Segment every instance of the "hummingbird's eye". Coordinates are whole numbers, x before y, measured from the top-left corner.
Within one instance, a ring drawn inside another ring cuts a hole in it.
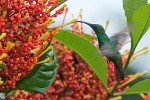
[[[95,29],[97,30],[98,29],[95,25]]]
[[[94,25],[94,29],[97,29],[96,25],[95,27]]]

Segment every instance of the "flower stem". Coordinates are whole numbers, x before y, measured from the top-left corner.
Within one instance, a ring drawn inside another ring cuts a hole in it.
[[[130,51],[128,58],[126,62],[123,70],[124,70],[125,73],[126,70],[128,65],[133,54],[134,53]]]
[[[115,85],[112,90],[104,100],[108,100],[112,95],[113,97],[113,95],[117,88],[120,83],[120,81],[119,79]]]

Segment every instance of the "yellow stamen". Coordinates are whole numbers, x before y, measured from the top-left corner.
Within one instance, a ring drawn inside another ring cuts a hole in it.
[[[39,0],[42,2],[44,2],[44,0]]]
[[[130,51],[128,49],[124,51],[123,54],[124,56],[128,56],[128,55]]]
[[[109,20],[107,20],[106,23],[105,28],[105,32],[107,29],[109,24]]]
[[[4,11],[2,16],[4,17],[2,18],[5,18],[7,14],[7,11]]]
[[[76,19],[74,18],[74,14],[72,14],[72,20]]]
[[[133,54],[130,61],[131,62],[137,58],[137,56],[140,56],[148,53],[148,48],[149,47],[145,46],[144,47]]]
[[[56,80],[55,83],[56,84],[60,84],[62,82],[60,80]]]
[[[2,48],[1,42],[0,44],[0,48]]]
[[[110,91],[114,88],[112,87],[107,88],[107,91],[110,92],[112,92]]]
[[[52,34],[53,33],[58,32],[58,30],[62,27],[59,25],[54,27],[53,28]]]
[[[134,60],[135,60],[137,56],[136,55],[132,55],[130,62],[130,63]]]
[[[29,17],[29,13],[26,13],[25,17],[24,15],[24,19],[28,17]]]
[[[6,49],[5,47],[5,52],[7,52],[11,50],[15,45],[15,44],[10,42],[9,40],[7,43]]]
[[[64,86],[66,87],[67,85],[66,81],[63,81]]]
[[[80,9],[80,13],[79,14],[80,20],[82,20],[82,13],[83,9]]]
[[[36,53],[40,50],[40,46],[36,48],[32,50],[31,49],[31,53]]]
[[[40,35],[36,38],[40,39]]]
[[[19,61],[19,58],[16,58],[16,61]]]
[[[67,51],[67,46],[65,45],[64,47],[64,51]]]
[[[55,21],[51,19],[53,18],[48,18],[45,22],[39,25],[38,28],[44,27],[45,26],[46,27],[54,23]]]
[[[23,4],[23,1],[25,0],[20,0],[20,4]]]
[[[46,27],[56,22],[53,20],[47,24]]]
[[[18,73],[18,78],[23,74],[19,73]]]
[[[53,35],[55,35],[59,33],[58,29],[59,31],[59,27],[57,30],[56,28],[53,32]]]
[[[81,27],[80,25],[80,35],[82,36],[85,35],[81,32],[83,32],[83,27],[82,23],[80,23]],[[79,17],[82,22],[82,13],[83,9],[80,9]]]
[[[138,78],[143,76],[147,74],[147,72],[145,71],[141,73],[138,73],[134,74],[131,78],[119,86],[121,88],[131,82]]]
[[[1,64],[4,62],[0,61],[0,65]]]
[[[32,65],[30,68],[31,71],[33,69],[35,65]]]
[[[145,75],[149,72],[145,71],[141,73],[140,76],[140,77]]]
[[[43,45],[46,47],[48,44],[48,42],[46,41],[42,43],[44,44]]]
[[[32,40],[32,36],[29,36],[28,41],[29,42],[33,41]]]
[[[68,6],[66,5],[68,4],[65,4],[59,9],[62,9]]]
[[[77,19],[74,19],[60,26],[61,27],[69,25],[77,21],[75,20]]]
[[[78,24],[80,23],[75,23],[77,29],[79,34],[82,35],[82,34],[81,31],[82,33],[81,27],[82,29],[82,23]],[[82,13],[83,9],[80,9],[79,15],[76,20],[80,18],[81,22],[82,20]],[[74,16],[74,15],[72,15],[72,16],[75,21]]]
[[[20,95],[20,91],[18,90],[16,90],[15,93],[16,97],[19,93]]]
[[[73,67],[71,67],[71,71],[74,72],[75,68]]]
[[[145,46],[139,50],[138,51],[133,54],[136,54],[142,52],[143,50],[147,50],[148,48],[148,46]]]
[[[4,38],[5,36],[6,38],[6,33],[2,33],[0,36],[0,40]]]
[[[52,21],[52,18],[51,17],[49,18],[45,21],[46,22],[42,24],[46,24]]]
[[[49,37],[50,35],[49,31],[48,31],[42,35],[39,39],[40,40],[46,37]]]
[[[50,57],[42,61],[36,63],[36,64],[40,64],[45,63],[52,61],[52,58]]]
[[[0,86],[2,86],[4,82],[1,80],[0,81]]]
[[[122,97],[121,96],[117,96],[119,97],[115,97],[108,100],[122,100]]]
[[[77,28],[79,33],[81,33],[81,29],[80,31],[81,28],[79,24],[80,23],[76,23]],[[82,24],[81,22],[80,24]]]
[[[148,53],[148,50],[144,50],[140,52],[135,56],[138,56],[143,55]]]
[[[47,5],[46,7],[46,11],[49,11],[49,7]]]
[[[4,53],[0,56],[0,60],[1,60],[7,57],[7,55],[8,54]]]
[[[50,46],[46,48],[39,56],[40,57],[47,52],[53,48]]]
[[[96,95],[96,100],[100,98],[101,95],[99,94]]]
[[[147,97],[143,94],[140,94],[140,95],[143,99]]]
[[[127,90],[131,87],[127,86],[123,89],[126,90]]]

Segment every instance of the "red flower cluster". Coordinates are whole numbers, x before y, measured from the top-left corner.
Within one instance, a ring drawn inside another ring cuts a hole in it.
[[[17,95],[15,99],[19,99],[23,98],[25,100],[37,100],[35,99],[44,100],[103,100],[107,95],[107,94],[102,84],[97,77],[90,67],[90,66],[87,65],[85,61],[83,61],[81,57],[76,54],[76,53],[69,49],[63,44],[58,41],[54,40],[53,43],[58,56],[59,65],[58,70],[55,81],[54,82],[44,94],[29,92],[28,93],[24,91],[17,91]],[[118,87],[117,90],[119,92],[126,90],[130,87],[125,85],[129,84],[128,83],[141,76],[145,74],[143,73],[138,73],[134,75],[130,75],[126,77],[125,78]],[[114,86],[116,82],[116,79],[114,73],[114,65],[113,63],[109,63],[108,66],[108,91],[112,89]],[[123,53],[122,57],[123,65],[125,64],[127,57],[126,53]],[[144,50],[145,51],[146,50],[142,48],[142,50]],[[149,99],[145,99],[143,100],[147,100]],[[120,98],[122,97],[117,97]]]
[[[61,8],[55,13],[51,15],[50,13],[49,6],[56,7],[58,2],[57,0],[28,0],[14,0],[7,2],[13,2],[6,5],[11,5],[11,10],[9,11],[10,8],[5,11],[2,8],[2,15],[0,20],[2,21],[0,27],[4,28],[5,31],[0,30],[2,34],[1,33],[0,40],[1,44],[0,55],[0,59],[1,63],[5,63],[6,67],[0,71],[0,75],[5,82],[1,85],[1,89],[15,88],[15,84],[17,80],[18,80],[30,72],[35,65],[41,62],[37,62],[38,58],[43,54],[43,51],[53,35],[56,34],[59,27],[55,27],[47,31],[46,28],[53,23],[52,18],[63,12],[65,5]],[[83,61],[81,57],[71,50],[69,49],[63,44],[55,40],[53,43],[57,52],[59,64],[58,71],[56,78],[54,82],[50,87],[44,94],[21,91],[16,92],[17,97],[8,97],[5,99],[12,100],[10,99],[38,100],[103,100],[107,95],[107,94],[102,84],[90,67]],[[114,73],[114,67],[113,63],[108,63],[108,90],[112,89],[116,82],[116,79]],[[128,89],[128,87],[122,89],[126,84],[126,82],[133,77],[129,75],[125,79],[117,89],[118,92]],[[126,61],[126,56],[122,55],[123,65]],[[81,30],[79,30],[80,35],[84,36],[84,33],[81,26]],[[94,33],[91,41],[94,43]],[[76,33],[76,28],[75,30],[71,30]],[[75,26],[74,25],[71,27],[76,27],[79,25]],[[2,1],[0,5],[4,4]],[[10,31],[6,31],[5,28],[8,30]]]
[[[51,8],[56,7],[58,4],[58,0],[1,0],[0,3],[0,55],[0,64],[4,64],[5,68],[0,70],[1,82],[0,87],[0,91],[2,91],[10,88],[14,89],[17,81],[28,74],[34,67],[35,65],[40,63],[41,62],[37,62],[40,56],[42,56],[43,52],[43,51],[54,34],[56,34],[59,27],[55,27],[47,30],[47,27],[53,23],[55,23],[54,22],[53,18],[60,14],[64,11],[65,5],[59,9],[53,14],[50,14],[51,10]]]
[[[107,94],[102,84],[97,77],[90,67],[83,61],[81,57],[76,54],[76,53],[69,49],[67,49],[65,45],[57,41],[53,41],[58,57],[59,65],[58,70],[55,81],[54,82],[50,87],[44,94],[36,93],[29,93],[26,98],[26,99],[33,100],[39,99],[39,98],[43,100],[103,100],[107,95]],[[116,82],[116,79],[114,73],[114,66],[111,62],[109,65],[108,63],[108,86],[111,90],[112,85],[113,87]],[[123,90],[120,89],[123,87],[118,87],[118,92]],[[123,62],[124,64],[126,60],[126,59],[124,57]],[[131,77],[128,77],[124,79],[127,80]]]

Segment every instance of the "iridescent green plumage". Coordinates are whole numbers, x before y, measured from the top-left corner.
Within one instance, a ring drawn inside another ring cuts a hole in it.
[[[80,21],[76,21],[79,22],[84,23],[90,26],[93,30],[97,36],[98,40],[99,47],[101,52],[103,56],[107,57],[108,61],[110,61],[114,63],[116,71],[117,77],[119,74],[119,79],[123,80],[124,78],[124,74],[122,64],[122,58],[120,53],[118,49],[117,42],[116,40],[115,42],[115,37],[116,37],[118,36],[114,36],[110,39],[106,34],[104,29],[101,25],[97,24],[91,24],[86,22]],[[121,35],[117,37],[123,36]],[[111,41],[112,40],[114,41]]]

